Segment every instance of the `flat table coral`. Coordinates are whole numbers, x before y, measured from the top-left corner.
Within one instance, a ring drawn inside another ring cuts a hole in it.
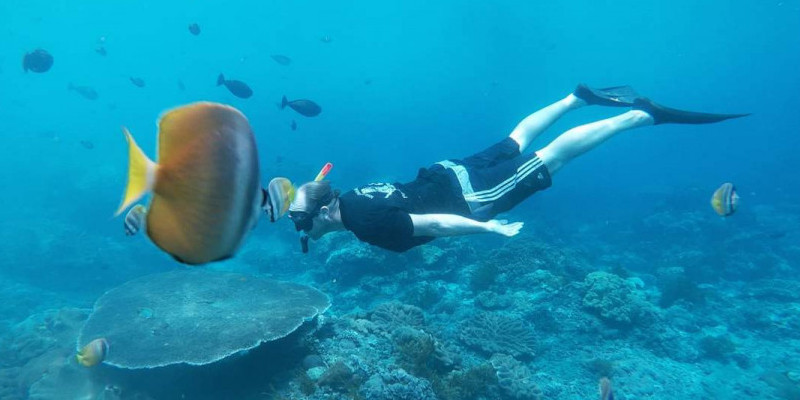
[[[109,344],[109,351],[105,363],[116,367],[133,369],[148,368],[178,364],[203,365],[284,337],[329,308],[330,300],[325,294],[311,287],[293,283],[261,279],[246,275],[198,270],[193,271],[179,270],[135,279],[109,291],[99,298],[82,330],[77,345],[77,349],[97,338],[105,338]]]

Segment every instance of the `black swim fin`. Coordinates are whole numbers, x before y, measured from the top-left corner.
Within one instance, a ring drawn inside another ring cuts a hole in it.
[[[616,107],[629,107],[633,105],[635,100],[641,96],[630,86],[619,86],[604,88],[592,88],[584,84],[579,84],[573,93],[577,97],[583,100],[590,105],[598,105]]]
[[[730,119],[744,117],[750,115],[749,113],[745,114],[718,114],[704,113],[680,110],[667,107],[658,104],[647,98],[637,98],[634,103],[633,109],[644,111],[653,117],[655,125],[667,123],[688,124],[705,124],[718,122]]]

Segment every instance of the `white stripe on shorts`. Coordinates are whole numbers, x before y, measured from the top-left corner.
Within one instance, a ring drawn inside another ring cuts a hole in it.
[[[512,190],[516,187],[516,183],[523,180],[544,163],[536,156],[519,167],[518,168],[516,173],[493,188],[476,192],[465,194],[464,197],[467,202],[488,202],[496,200]]]

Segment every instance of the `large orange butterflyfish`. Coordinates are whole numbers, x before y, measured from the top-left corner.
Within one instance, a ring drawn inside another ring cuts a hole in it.
[[[157,162],[151,161],[137,145],[129,131],[123,129],[129,145],[129,161],[128,184],[118,214],[149,192],[153,192],[145,223],[147,234],[156,245],[179,261],[188,264],[200,264],[230,258],[241,245],[249,231],[253,228],[259,215],[262,196],[259,180],[259,167],[255,139],[247,118],[235,108],[215,103],[201,102],[177,108],[163,114],[159,121]]]

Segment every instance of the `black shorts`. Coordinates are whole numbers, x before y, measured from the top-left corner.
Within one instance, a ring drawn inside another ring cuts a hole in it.
[[[480,152],[461,160],[445,160],[435,164],[451,171],[455,184],[461,188],[461,196],[469,209],[470,217],[480,220],[488,220],[501,213],[509,210],[537,191],[548,188],[552,183],[548,169],[535,153],[521,155],[516,141],[509,137]]]

